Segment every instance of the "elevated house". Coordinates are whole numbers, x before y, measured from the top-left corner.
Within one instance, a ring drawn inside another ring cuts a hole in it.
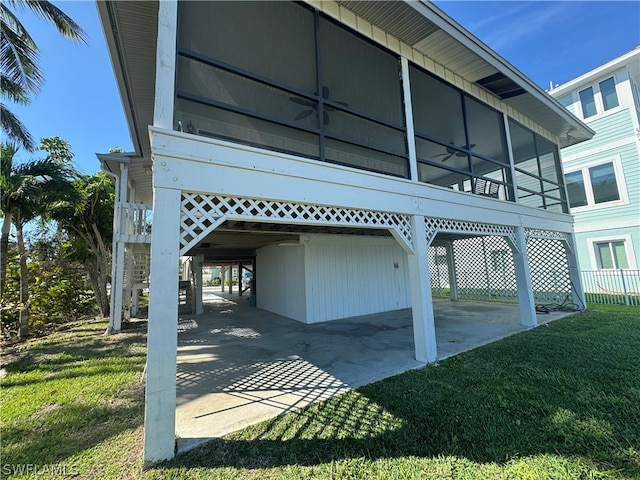
[[[631,51],[583,75],[553,89],[549,93],[597,133],[594,138],[576,145],[564,147],[561,151],[571,212],[575,218],[576,246],[581,268],[590,272],[585,283],[592,294],[618,294],[633,290],[640,293],[640,284],[637,271],[640,264],[640,47]]]
[[[500,271],[504,281],[499,294],[518,302],[522,326],[536,327],[535,303],[560,298],[584,305],[574,246],[573,221],[569,210],[558,149],[590,139],[594,132],[507,62],[428,1],[188,2],[166,0],[161,2],[97,2],[136,153],[99,156],[104,167],[119,183],[114,244],[113,331],[120,328],[121,312],[135,306],[136,291],[146,285],[145,269],[150,256],[150,293],[145,428],[145,460],[160,460],[174,456],[177,321],[180,257],[193,258],[196,311],[201,310],[200,265],[231,260],[253,264],[256,307],[309,323],[411,307],[416,359],[426,363],[437,359],[431,284],[435,271],[446,264],[447,294],[459,301],[468,290],[492,291],[490,270]]]

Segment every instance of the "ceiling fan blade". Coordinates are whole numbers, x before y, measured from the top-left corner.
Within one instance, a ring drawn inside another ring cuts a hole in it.
[[[330,91],[328,87],[326,86],[322,86],[322,95],[323,99],[328,99],[330,94]]]
[[[441,161],[444,163],[445,162],[449,159],[454,155],[454,153],[450,153],[448,154],[444,157],[443,158]]]
[[[325,126],[329,124],[330,121],[328,113],[325,110],[323,117],[323,123]]]
[[[301,112],[297,115],[295,116],[295,120],[300,120],[305,118],[312,114],[315,111],[312,109],[310,110],[306,110]]]
[[[297,97],[291,97],[288,99],[294,103],[308,107],[314,107],[314,103],[305,99]]]
[[[443,153],[441,154],[437,154],[432,156],[431,158],[435,158],[437,157],[449,155],[447,153]]]

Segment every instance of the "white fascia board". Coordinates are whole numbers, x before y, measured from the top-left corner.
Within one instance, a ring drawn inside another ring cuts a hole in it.
[[[583,84],[591,84],[597,79],[613,73],[623,68],[634,60],[636,56],[635,62],[640,62],[640,47],[636,47],[635,49],[625,54],[578,77],[547,92],[555,98],[559,97],[578,88]]]
[[[537,100],[544,104],[556,114],[572,124],[576,130],[590,138],[596,134],[593,130],[572,114],[568,110],[511,64],[432,3],[426,0],[412,1],[404,1],[443,31],[477,54],[500,72],[514,80],[531,95]]]
[[[314,160],[175,131],[149,127],[154,163],[154,186],[188,191],[241,197],[369,210],[378,210],[409,215],[421,215],[465,221],[548,229],[566,232],[574,231],[572,215],[555,213],[499,200],[432,186],[423,183],[321,162]]]

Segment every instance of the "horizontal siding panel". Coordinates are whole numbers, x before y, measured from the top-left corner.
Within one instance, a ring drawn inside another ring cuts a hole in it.
[[[625,109],[620,111],[587,123],[588,126],[593,129],[596,133],[592,139],[562,150],[562,154],[566,156],[572,156],[599,146],[622,139],[632,137],[634,133],[629,109]]]

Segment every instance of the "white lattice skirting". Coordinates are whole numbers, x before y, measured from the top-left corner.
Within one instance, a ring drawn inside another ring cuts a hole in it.
[[[198,194],[182,192],[181,208],[180,254],[183,255],[200,242],[210,233],[228,219],[237,220],[245,220],[295,224],[387,229],[392,230],[410,246],[412,242],[411,224],[409,216],[387,212],[320,205],[309,205],[300,203]]]
[[[439,218],[425,217],[425,224],[427,245],[430,245],[438,232],[472,234],[486,236],[495,236],[508,237],[516,248],[519,248],[515,234],[515,229],[509,226],[489,224],[446,219]]]

